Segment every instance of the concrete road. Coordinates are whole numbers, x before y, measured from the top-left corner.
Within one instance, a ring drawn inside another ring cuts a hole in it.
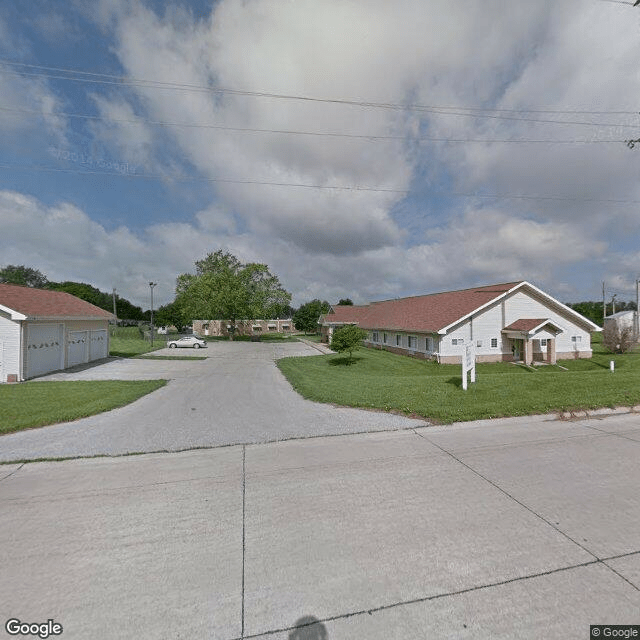
[[[171,451],[240,443],[255,443],[309,436],[408,428],[426,423],[386,413],[334,407],[305,400],[294,391],[275,365],[275,360],[285,356],[318,354],[317,348],[295,341],[282,343],[212,342],[207,349],[164,349],[155,353],[160,355],[207,356],[206,360],[180,360],[112,359],[99,365],[43,376],[40,380],[170,379],[167,386],[123,408],[72,422],[0,436],[0,461],[140,452]]]
[[[0,616],[30,622],[55,621],[63,625],[63,639],[150,639],[381,640],[510,638],[589,639],[589,624],[640,624],[640,423],[636,414],[568,422],[538,417],[220,448],[177,453],[4,465],[0,467]]]

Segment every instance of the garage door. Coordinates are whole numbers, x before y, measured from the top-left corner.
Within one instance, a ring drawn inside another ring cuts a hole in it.
[[[88,331],[76,331],[74,332],[69,332],[67,343],[68,353],[67,360],[68,366],[72,366],[88,362],[88,347],[87,343],[88,335]]]
[[[27,365],[25,377],[30,378],[63,368],[63,355],[62,330],[63,324],[51,324],[33,325],[29,324],[27,332]]]
[[[108,348],[107,331],[105,330],[90,331],[90,353],[89,360],[92,361],[100,358],[104,358],[108,356]]]

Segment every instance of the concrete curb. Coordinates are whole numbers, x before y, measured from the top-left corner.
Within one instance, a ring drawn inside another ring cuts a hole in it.
[[[331,354],[335,353],[328,347],[321,343],[315,343],[299,337],[297,339],[308,346],[312,347],[319,351],[323,354]]]
[[[592,410],[581,410],[562,412],[558,414],[558,420],[579,420],[591,418],[601,418],[613,415],[627,414],[632,413],[640,413],[640,404],[633,407],[626,407],[622,406],[613,408],[606,407]]]

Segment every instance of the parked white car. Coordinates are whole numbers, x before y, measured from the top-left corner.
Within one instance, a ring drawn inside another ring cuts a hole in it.
[[[206,348],[207,345],[205,341],[199,337],[195,336],[187,336],[178,339],[169,341],[166,345],[170,348],[186,347],[190,347],[195,349],[202,348]]]

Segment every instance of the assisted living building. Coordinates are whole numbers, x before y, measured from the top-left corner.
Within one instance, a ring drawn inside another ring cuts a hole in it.
[[[472,345],[478,362],[518,361],[531,364],[537,361],[553,364],[559,359],[592,357],[591,332],[601,330],[599,326],[528,282],[520,281],[447,292],[387,300],[356,306],[333,305],[329,313],[320,318],[323,341],[330,342],[333,331],[340,326],[353,324],[367,330],[366,346],[445,363],[460,363],[467,345]]]

